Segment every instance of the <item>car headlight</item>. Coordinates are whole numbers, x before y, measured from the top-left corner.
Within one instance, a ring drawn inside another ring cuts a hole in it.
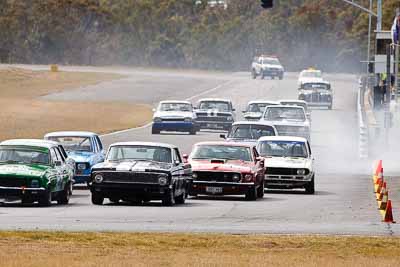
[[[247,182],[251,182],[253,178],[253,175],[251,174],[247,174],[244,176],[244,180]]]
[[[233,117],[229,116],[228,118],[227,116],[227,121],[233,121]]]
[[[166,176],[164,175],[160,175],[158,179],[159,184],[162,186],[168,185],[167,184],[168,180]]]
[[[192,122],[192,118],[188,117],[187,117],[183,120],[186,122]]]
[[[306,174],[306,170],[304,169],[298,169],[297,171],[297,175],[305,175]]]
[[[197,173],[193,173],[192,176],[193,179],[197,179],[198,178],[198,174]]]
[[[94,181],[97,183],[101,183],[103,180],[103,176],[100,174],[96,174],[94,178]]]
[[[234,174],[232,178],[233,182],[239,182],[241,178],[239,174]]]
[[[31,187],[34,188],[38,188],[39,186],[39,180],[35,179],[34,178],[31,182]]]
[[[158,117],[156,117],[152,120],[155,122],[162,122],[162,119]]]
[[[87,167],[86,163],[80,163],[78,164],[77,165],[77,169],[80,170],[85,170]]]

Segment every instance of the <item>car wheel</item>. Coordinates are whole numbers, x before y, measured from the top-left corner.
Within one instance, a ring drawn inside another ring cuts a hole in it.
[[[69,203],[70,197],[72,194],[72,184],[70,183],[68,183],[65,187],[63,191],[59,193],[58,197],[57,198],[57,203],[60,205],[64,205]]]
[[[189,133],[191,134],[189,135],[196,135],[196,128],[192,128]]]
[[[312,181],[308,183],[305,187],[305,193],[308,194],[314,194],[315,192],[315,188],[314,177],[313,175]]]
[[[329,110],[332,110],[332,105],[331,103],[328,107]]]
[[[271,79],[274,80],[275,78],[275,76],[271,76]]]
[[[152,128],[152,134],[160,134],[160,130],[159,130]]]
[[[102,205],[104,201],[104,197],[99,193],[95,192],[93,192],[91,198],[92,203],[95,205]]]
[[[255,186],[250,188],[249,189],[245,196],[246,198],[246,200],[251,201],[253,201],[257,199],[257,190]]]
[[[283,80],[283,75],[281,75],[280,77],[279,75],[279,80]]]
[[[254,69],[252,69],[251,75],[253,79],[256,79],[257,75]]]
[[[113,203],[118,203],[120,200],[121,199],[116,197],[113,197],[109,198],[109,201]]]
[[[175,202],[178,204],[183,204],[185,203],[186,195],[186,191],[184,191],[181,195],[175,198]]]
[[[257,197],[259,198],[263,198],[264,196],[264,188],[265,190],[264,184],[264,180],[257,190]]]
[[[165,206],[173,206],[175,204],[174,189],[171,190],[170,189],[162,201],[162,205]]]
[[[40,197],[38,201],[39,205],[39,206],[46,207],[50,206],[51,204],[52,199],[52,195],[50,191],[48,190],[46,190],[44,194]]]

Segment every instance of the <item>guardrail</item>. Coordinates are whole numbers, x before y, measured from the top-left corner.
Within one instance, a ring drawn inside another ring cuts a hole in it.
[[[365,116],[365,112],[364,108],[366,85],[365,79],[361,78],[359,80],[359,88],[357,98],[357,112],[358,116],[359,134],[359,157],[360,159],[364,159],[368,158],[369,154],[369,133],[368,124],[364,121]]]

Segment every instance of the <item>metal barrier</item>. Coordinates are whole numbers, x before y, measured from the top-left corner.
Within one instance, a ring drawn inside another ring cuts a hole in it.
[[[366,80],[361,77],[359,80],[359,88],[357,98],[357,112],[358,116],[359,134],[359,157],[360,159],[364,159],[368,158],[369,154],[369,133],[368,124],[364,121],[365,116],[364,103],[364,97],[366,90]]]

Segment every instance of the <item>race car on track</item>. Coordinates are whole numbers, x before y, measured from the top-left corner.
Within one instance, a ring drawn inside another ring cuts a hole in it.
[[[152,127],[152,134],[158,134],[162,131],[166,131],[187,132],[191,134],[191,135],[195,135],[198,130],[198,126],[196,122],[196,115],[193,110],[192,104],[187,101],[161,101],[158,106],[154,111]]]
[[[92,168],[91,179],[89,186],[91,193],[92,203],[96,205],[103,205],[104,198],[108,198],[111,202],[116,203],[121,200],[137,204],[154,200],[161,200],[164,206],[171,206],[175,204],[184,204],[187,194],[188,188],[192,178],[192,171],[190,165],[183,162],[178,148],[172,145],[159,143],[139,142],[123,142],[110,145],[105,162],[96,165]]]
[[[44,137],[45,140],[50,140],[58,142],[64,147],[67,153],[69,158],[73,159],[75,163],[75,171],[74,182],[75,184],[86,183],[89,181],[92,166],[96,164],[104,161],[105,152],[103,146],[102,142],[97,134],[91,132],[73,131],[66,131],[62,132],[54,132],[46,134]]]
[[[255,121],[260,120],[264,111],[267,106],[274,105],[278,105],[279,103],[280,102],[273,101],[255,100],[257,101],[252,101],[248,102],[246,109],[247,110],[242,111],[244,119],[250,121]]]
[[[327,81],[322,80],[318,82],[313,81],[303,82],[299,89],[298,94],[298,99],[306,101],[309,106],[314,107],[327,107],[328,109],[332,109],[333,103],[333,95],[330,83]]]
[[[261,55],[263,56],[255,57],[253,60],[251,67],[251,74],[253,79],[256,79],[257,76],[260,76],[262,80],[266,77],[270,77],[273,79],[278,76],[281,81],[283,79],[285,70],[284,69],[279,60],[276,56],[271,56]]]
[[[255,200],[264,196],[264,177],[265,173],[264,164],[264,159],[260,157],[255,146],[247,144],[231,142],[203,142],[195,145],[191,154],[188,160],[192,167],[193,173],[193,180],[191,188],[189,192],[190,196],[205,195],[245,195],[247,200]]]
[[[230,100],[222,99],[200,99],[195,111],[197,117],[196,121],[200,128],[200,129],[204,129],[223,130],[228,131],[231,127],[236,118],[235,110]]]
[[[307,116],[308,120],[312,121],[311,120],[311,111],[308,107],[307,102],[303,100],[289,99],[285,100],[281,100],[278,102],[282,105],[292,105],[299,106],[303,107]]]
[[[303,83],[310,82],[318,82],[323,81],[322,74],[321,70],[318,70],[313,68],[309,68],[300,72],[298,79],[298,87],[301,87]]]
[[[267,122],[263,121],[238,121],[240,122],[235,122],[232,126],[231,130],[229,131],[227,135],[221,133],[220,137],[232,142],[238,142],[251,144],[256,145],[258,139],[264,136],[274,136],[278,134],[277,131],[273,125]]]
[[[303,137],[310,140],[310,122],[307,118],[306,114],[303,107],[299,106],[289,105],[277,105],[275,106],[270,106],[266,108],[262,118],[262,120],[266,121],[274,125],[278,132],[278,135],[289,136],[294,136]]]
[[[19,200],[26,204],[30,204],[38,201],[40,206],[50,206],[52,201],[56,201],[60,204],[68,204],[72,191],[72,186],[74,173],[73,167],[66,162],[65,152],[59,143],[44,140],[30,139],[18,139],[5,141],[0,143],[0,201],[15,201]]]
[[[304,138],[284,136],[272,136],[270,137],[264,137],[260,138],[257,145],[257,149],[262,157],[266,157],[266,164],[265,187],[272,189],[285,189],[304,188],[307,194],[314,194],[315,190],[315,185],[314,160],[311,151],[310,143]]]

